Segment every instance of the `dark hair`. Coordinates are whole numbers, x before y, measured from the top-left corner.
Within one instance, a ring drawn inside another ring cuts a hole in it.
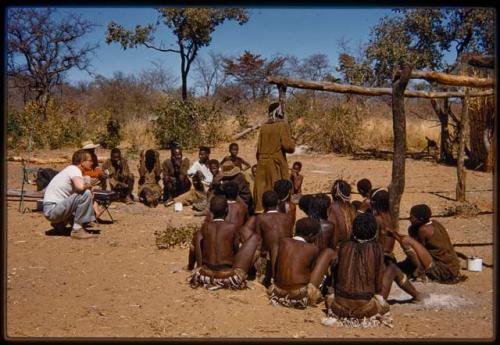
[[[200,146],[199,149],[199,151],[202,151],[207,153],[210,154],[210,152],[211,152],[209,147],[205,146]]]
[[[218,160],[214,159],[210,159],[208,162],[208,165],[217,164],[217,166],[220,166],[220,164]]]
[[[314,196],[311,194],[305,194],[307,195],[302,195],[298,203],[299,208],[306,214],[309,215],[311,202]]]
[[[298,167],[301,168],[302,168],[302,163],[299,161],[295,161],[292,165],[292,167],[296,165],[300,166]]]
[[[210,203],[210,210],[215,218],[220,218],[225,216],[227,212],[227,200],[225,196],[223,195],[216,195],[211,198]]]
[[[410,215],[412,215],[416,217],[420,222],[425,223],[429,221],[432,214],[431,209],[425,204],[420,204],[413,206],[410,211]]]
[[[281,200],[287,197],[289,194],[293,186],[292,185],[291,180],[281,179],[274,182],[273,189],[278,195],[278,198]]]
[[[225,182],[222,186],[222,189],[225,195],[228,200],[235,200],[237,197],[239,192],[239,188],[237,184],[233,181],[227,181],[229,182]]]
[[[313,236],[319,233],[320,229],[321,226],[319,221],[311,217],[305,217],[298,220],[297,221],[295,227],[295,234],[298,236]]]
[[[87,153],[88,152],[82,149],[81,150],[75,151],[72,157],[72,163],[73,165],[77,165],[84,161],[85,160],[85,156]]]
[[[278,194],[274,191],[267,191],[263,193],[262,198],[262,203],[264,207],[264,208],[268,208],[277,206],[279,201]]]
[[[238,148],[239,147],[238,144],[233,142],[233,144],[232,142],[229,146],[229,150],[230,149],[233,147],[237,147]]]
[[[385,190],[378,190],[376,193],[372,194],[371,199],[371,207],[375,210],[379,212],[388,212],[389,210],[389,193]]]
[[[110,153],[110,155],[117,154],[121,155],[121,153],[120,149],[115,147],[115,148],[112,149]]]
[[[362,202],[358,200],[355,200],[350,203],[354,206],[354,208],[357,210],[355,211],[359,210],[362,204]]]
[[[352,230],[352,235],[358,240],[369,240],[374,238],[377,232],[377,223],[375,218],[372,214],[368,213],[360,213],[354,218]]]
[[[145,165],[147,170],[151,172],[154,168],[156,160],[156,155],[154,150],[150,149],[146,151],[145,156]]]
[[[344,200],[339,196],[337,194],[339,190],[344,196],[349,197],[350,197],[351,193],[351,187],[346,181],[339,179],[338,179],[333,184],[331,192],[333,200]]]
[[[314,195],[310,203],[309,208],[309,216],[320,221],[321,219],[326,220],[328,217],[328,209],[331,203],[330,198],[326,194],[322,193],[320,194]]]
[[[371,183],[368,179],[364,178],[366,179],[362,179],[357,182],[357,188],[360,194],[364,196],[370,195],[369,194],[372,188],[372,184]]]
[[[173,144],[170,148],[171,153],[172,153],[176,150],[178,150],[182,152],[182,150],[180,146],[176,144],[174,146]]]

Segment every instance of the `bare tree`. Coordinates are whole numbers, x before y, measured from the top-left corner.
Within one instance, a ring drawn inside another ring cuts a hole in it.
[[[80,39],[92,30],[93,24],[75,15],[67,15],[59,22],[54,21],[52,17],[54,10],[50,8],[44,9],[15,8],[8,11],[8,75],[16,82],[15,87],[33,91],[35,100],[45,109],[55,87],[62,84],[66,72],[74,68],[89,72],[90,64],[89,55],[99,46],[87,43],[82,46],[77,44]]]
[[[197,75],[196,86],[201,87],[204,91],[205,96],[209,96],[215,93],[220,86],[223,85],[227,78],[226,74],[224,72],[224,67],[222,54],[210,51],[207,61],[201,57],[194,61],[194,69]]]
[[[178,81],[178,77],[175,77],[172,72],[168,69],[164,67],[164,63],[158,60],[159,61],[151,61],[152,67],[145,69],[139,73],[139,78],[140,82],[145,85],[148,89],[152,91],[156,90],[161,91],[165,93],[171,92],[174,88]]]

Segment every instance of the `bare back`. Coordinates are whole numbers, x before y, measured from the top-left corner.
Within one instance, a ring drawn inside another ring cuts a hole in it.
[[[336,233],[336,238],[338,239],[338,243],[349,239],[351,234],[352,224],[355,215],[355,211],[351,204],[347,203],[340,202],[334,201],[328,210],[328,220],[334,224],[334,229]]]
[[[292,224],[294,224],[296,219],[296,206],[293,202],[289,201],[283,201],[278,204],[278,210],[283,213],[287,214],[290,218],[292,222]]]
[[[291,221],[289,216],[280,212],[272,212],[270,213],[265,213],[257,215],[256,224],[256,232],[262,239],[262,251],[265,252],[271,249],[273,246],[278,245],[280,240],[285,237],[292,238],[293,224]]]
[[[198,241],[195,241],[195,248],[197,247],[202,250],[200,254],[197,249],[197,261],[199,256],[201,253],[202,264],[207,266],[212,269],[227,267],[232,267],[235,255],[239,247],[239,234],[236,225],[225,221],[211,221],[203,224],[199,234],[197,237]]]
[[[245,222],[247,219],[247,207],[245,204],[235,201],[228,201],[228,212],[226,217],[225,220],[236,225],[237,225],[238,228],[242,226]]]
[[[332,222],[325,220],[320,220],[320,224],[321,228],[316,238],[316,245],[321,249],[329,248],[334,249],[335,249],[336,240],[335,238],[334,225]]]
[[[314,245],[290,238],[285,238],[280,241],[276,263],[274,278],[274,281],[276,285],[283,289],[296,289],[304,286],[309,283],[314,263],[321,249]]]
[[[389,235],[394,231],[393,228],[392,219],[389,213],[382,212],[378,212],[375,216],[379,229],[378,237],[378,241],[382,246],[385,254],[389,254],[393,252],[395,243],[395,238]]]

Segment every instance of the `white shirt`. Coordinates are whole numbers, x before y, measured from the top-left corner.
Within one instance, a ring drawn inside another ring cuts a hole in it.
[[[73,185],[72,178],[77,176],[82,178],[82,172],[78,167],[74,165],[70,165],[61,171],[51,180],[46,189],[44,196],[43,202],[51,202],[58,203],[64,200],[70,196],[74,191]]]
[[[201,171],[204,177],[204,179],[202,183],[207,186],[211,184],[213,179],[213,176],[208,167],[204,164],[201,164],[197,159],[188,170],[187,172],[188,176],[192,177],[196,172]]]

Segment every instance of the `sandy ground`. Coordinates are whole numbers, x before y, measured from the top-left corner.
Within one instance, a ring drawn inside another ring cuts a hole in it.
[[[202,337],[267,338],[475,338],[489,339],[494,336],[493,311],[494,292],[492,268],[484,267],[482,272],[467,272],[466,261],[461,260],[463,271],[470,279],[458,285],[417,284],[418,289],[431,293],[428,301],[418,304],[404,303],[410,297],[394,285],[389,298],[394,327],[352,328],[322,325],[321,321],[325,316],[323,305],[301,311],[269,305],[263,286],[251,281],[248,290],[242,291],[191,289],[187,283],[188,272],[180,270],[187,262],[187,249],[177,248],[161,250],[155,246],[154,230],[164,229],[168,223],[179,224],[201,224],[201,218],[193,216],[192,210],[186,208],[180,213],[174,213],[172,207],[158,206],[155,210],[138,203],[131,205],[114,203],[111,210],[116,223],[98,226],[101,231],[98,239],[79,241],[63,236],[49,236],[50,225],[39,212],[20,214],[17,209],[19,203],[12,201],[7,204],[7,268],[6,335],[13,338],[24,337],[131,337],[194,338]],[[357,180],[368,177],[375,186],[387,186],[391,178],[391,161],[365,160],[331,154],[298,154],[289,157],[289,164],[296,160],[302,160],[304,177],[303,193],[328,191],[334,179],[342,176],[354,185]],[[401,217],[407,217],[410,207],[417,203],[428,203],[436,215],[454,204],[456,169],[426,161],[407,160],[406,185],[401,206]],[[493,243],[493,214],[486,214],[468,218],[448,217],[439,219],[447,228],[454,244]],[[492,174],[467,171],[467,199],[484,211],[493,211]],[[479,255],[487,265],[493,263],[493,245],[479,246],[457,246],[457,251],[467,256]],[[19,188],[21,184],[21,163],[8,163],[8,188]],[[240,142],[240,155],[253,164],[255,160],[255,138]],[[73,150],[35,151],[35,157],[61,157]],[[211,156],[220,160],[227,152],[227,144],[214,149]],[[402,219],[400,227],[404,233],[410,222]],[[98,149],[98,156],[109,156],[109,151]],[[197,156],[197,152],[184,152],[192,160]],[[400,248],[396,246],[396,257],[404,258]],[[137,160],[131,160],[132,170],[136,172]],[[161,160],[168,157],[168,151],[161,151]],[[65,165],[55,165],[56,170]]]

